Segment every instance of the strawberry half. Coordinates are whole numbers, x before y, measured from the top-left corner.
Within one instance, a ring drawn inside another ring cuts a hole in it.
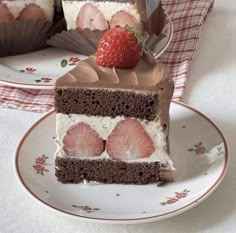
[[[9,10],[7,6],[4,4],[0,2],[0,23],[3,22],[9,22],[13,20],[14,20],[14,16],[12,14]]]
[[[86,3],[86,4],[82,6],[78,15],[76,23],[77,27],[79,27],[83,29],[88,28],[92,30],[97,29],[103,30],[108,29],[108,25],[107,21],[105,17],[97,7],[89,3]]]
[[[142,54],[142,38],[141,33],[134,29],[129,28],[131,27],[126,28],[116,27],[118,28],[113,28],[109,30],[105,33],[101,39],[98,44],[96,59],[97,65],[105,67],[125,68],[129,68],[134,67],[138,63],[141,58]]]
[[[70,128],[67,132],[63,139],[63,149],[67,154],[68,156],[72,156],[81,158],[85,158],[99,156],[104,150],[104,142],[103,140],[94,129],[91,128],[88,124],[84,123],[78,123]]]
[[[136,29],[138,25],[134,22],[136,21],[133,16],[132,16],[127,12],[123,10],[119,11],[112,15],[111,20],[109,22],[110,28],[115,28],[116,26],[125,27],[127,25],[131,27],[136,27]]]
[[[33,3],[32,3],[28,5],[23,9],[22,9],[17,18],[19,20],[31,20],[29,19],[37,20],[41,19],[46,20],[46,19],[43,9],[39,6]]]
[[[127,118],[116,125],[112,132],[107,139],[106,150],[110,157],[115,160],[130,160],[149,157],[153,153],[155,149],[152,141],[150,137],[147,133],[144,128],[138,120],[130,118]]]

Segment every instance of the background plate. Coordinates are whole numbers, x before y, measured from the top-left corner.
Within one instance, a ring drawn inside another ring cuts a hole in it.
[[[228,164],[228,152],[226,142],[222,134],[216,126],[206,117],[197,111],[186,105],[176,102],[172,102],[171,107],[171,128],[170,132],[171,152],[175,166],[177,170],[175,174],[175,182],[167,184],[161,187],[157,187],[156,184],[142,185],[131,185],[101,184],[91,183],[87,185],[79,184],[62,184],[57,181],[54,175],[54,155],[56,147],[54,142],[55,132],[55,112],[50,112],[32,126],[21,140],[16,151],[15,160],[15,167],[16,175],[20,183],[32,198],[47,207],[60,213],[80,219],[94,221],[104,223],[140,223],[164,219],[176,215],[193,207],[210,195],[224,177]],[[215,153],[207,153],[210,151]]]

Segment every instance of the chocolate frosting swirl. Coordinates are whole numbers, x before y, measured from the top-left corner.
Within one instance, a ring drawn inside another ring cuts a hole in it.
[[[107,88],[126,89],[130,89],[138,91],[157,91],[159,84],[162,80],[167,78],[167,76],[164,68],[157,62],[152,63],[142,58],[139,63],[135,67],[131,69],[120,69],[105,67],[97,66],[95,56],[91,56],[86,59],[79,61],[76,67],[60,78],[56,82],[56,87],[68,87],[91,88]]]

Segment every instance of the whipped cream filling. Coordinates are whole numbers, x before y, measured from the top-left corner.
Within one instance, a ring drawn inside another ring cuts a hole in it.
[[[41,7],[43,9],[47,20],[52,21],[54,13],[54,0],[14,0],[16,1],[8,0],[2,0],[1,2],[5,4],[9,9],[11,13],[12,13],[14,17],[17,17],[23,8],[32,3],[37,5]]]
[[[114,128],[117,124],[117,123],[126,118],[119,116],[114,118],[106,117],[90,116],[74,114],[66,115],[68,114],[56,113],[56,137],[57,151],[55,156],[62,157],[67,157],[63,149],[63,145],[62,141],[68,129],[74,125],[78,123],[83,122],[91,126],[95,130],[96,130],[102,139],[106,140]],[[163,131],[159,120],[153,121],[139,120],[153,141],[154,146],[156,150],[152,153],[150,157],[146,158],[141,158],[133,160],[128,160],[125,162],[153,162],[158,161],[166,165],[165,169],[170,170],[174,170],[173,163],[166,151],[166,144],[165,135]],[[105,150],[100,156],[96,157],[92,157],[89,159],[100,159],[104,158],[107,159],[111,159]]]
[[[89,3],[97,7],[109,22],[113,14],[117,12],[122,10],[127,12],[132,16],[139,22],[141,20],[139,15],[134,5],[130,3],[121,3],[113,1],[109,1],[97,2],[88,0],[82,1],[78,1],[62,0],[62,4],[65,18],[67,23],[67,29],[75,29],[76,27],[76,20],[78,16],[79,12],[81,8],[84,4]]]

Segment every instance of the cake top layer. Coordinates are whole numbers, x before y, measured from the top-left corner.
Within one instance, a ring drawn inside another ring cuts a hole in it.
[[[90,88],[101,89],[105,88],[114,89],[130,89],[140,91],[152,91],[156,92],[159,88],[159,84],[164,80],[169,79],[166,73],[164,68],[157,62],[149,62],[148,60],[142,59],[140,61],[134,68],[130,69],[119,69],[106,67],[102,67],[97,65],[95,56],[91,56],[86,59],[79,61],[76,67],[64,75],[56,81],[56,88]]]

